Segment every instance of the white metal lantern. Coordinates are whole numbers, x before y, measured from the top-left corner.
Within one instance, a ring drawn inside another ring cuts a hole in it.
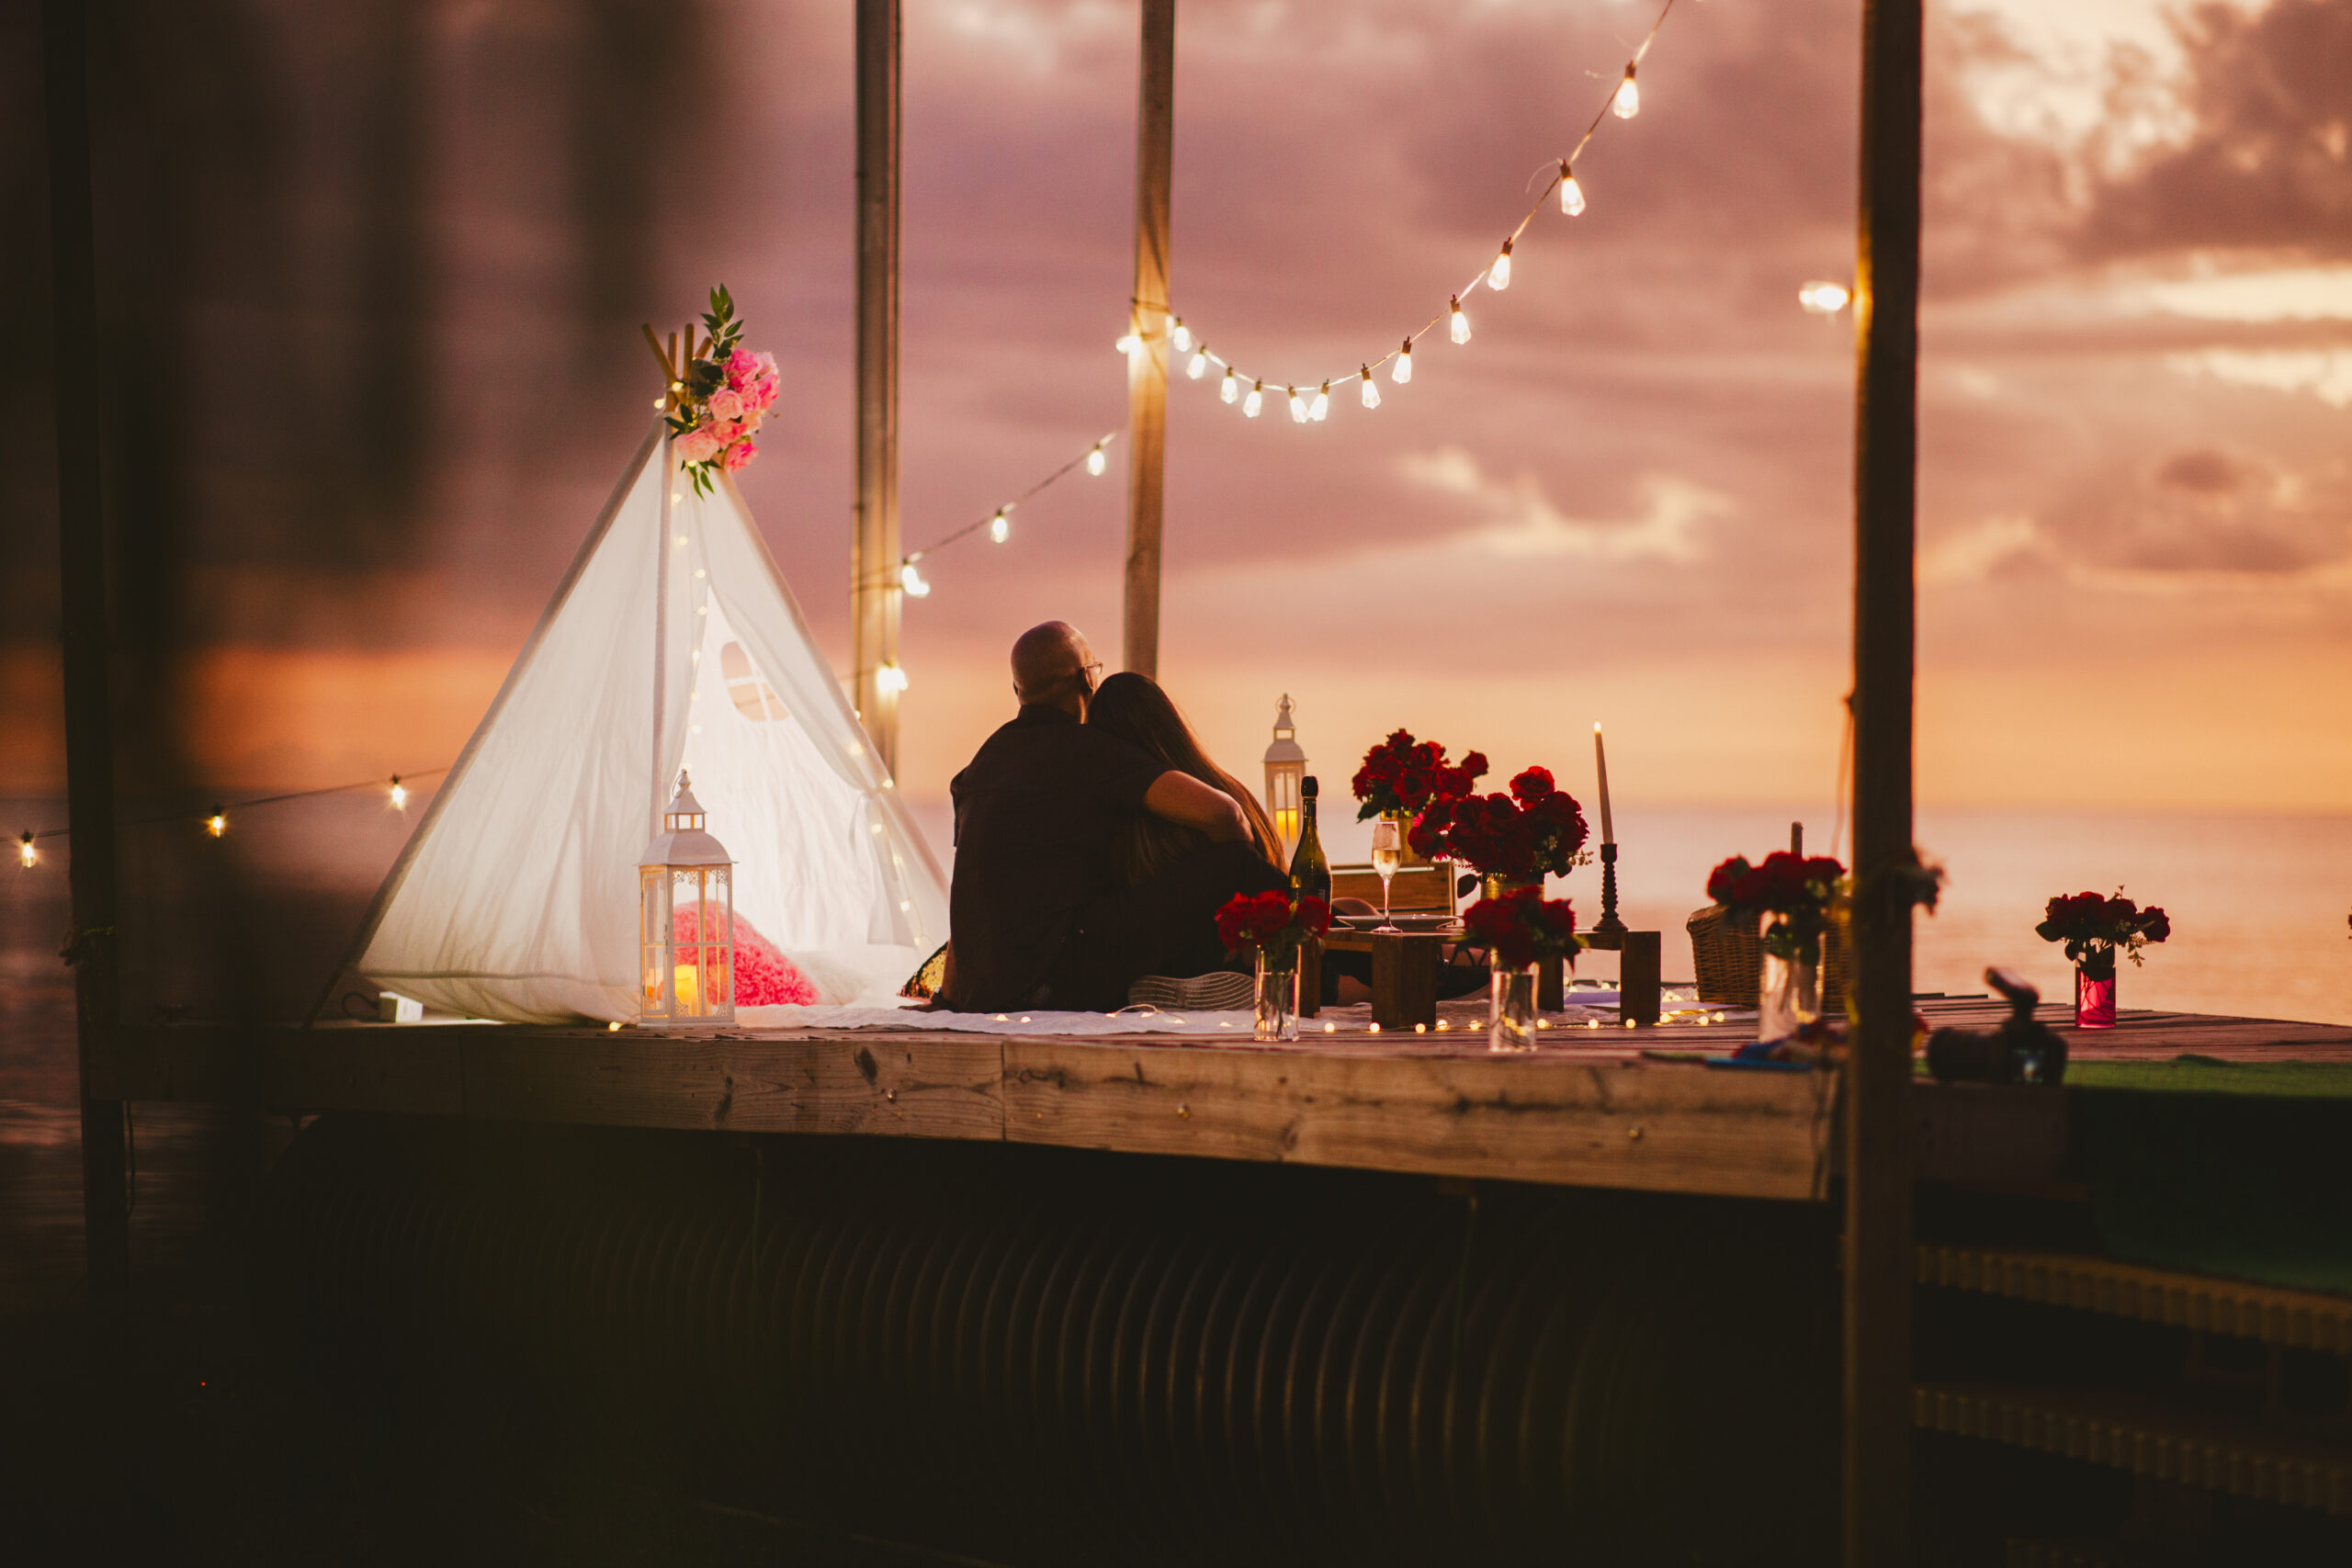
[[[706,829],[706,816],[682,770],[675,795],[664,812],[663,829],[640,856],[640,1021],[654,1027],[688,1027],[731,1023],[734,1019],[734,940],[731,900],[731,856]]]
[[[1306,755],[1296,741],[1290,697],[1283,695],[1273,728],[1273,739],[1264,754],[1265,780],[1265,804],[1277,833],[1284,863],[1288,863],[1301,837],[1301,783],[1306,772]]]

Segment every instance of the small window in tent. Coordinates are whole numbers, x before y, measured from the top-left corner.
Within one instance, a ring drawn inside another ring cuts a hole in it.
[[[786,711],[770,685],[764,681],[740,643],[729,640],[720,650],[721,669],[729,696],[739,712],[754,723],[786,718]]]

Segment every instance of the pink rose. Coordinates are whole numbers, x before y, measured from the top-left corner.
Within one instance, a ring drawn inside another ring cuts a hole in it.
[[[753,384],[752,392],[755,397],[757,408],[763,412],[773,406],[778,395],[778,382],[775,377],[766,375]]]
[[[714,420],[708,427],[715,437],[716,447],[722,448],[732,444],[742,436],[744,430],[741,420]]]
[[[675,449],[681,460],[691,463],[707,461],[720,449],[721,443],[716,432],[708,424],[697,427],[676,439]]]
[[[743,439],[728,447],[720,460],[721,468],[729,474],[737,472],[749,464],[756,455],[756,444],[749,439]]]
[[[739,347],[731,353],[726,364],[725,368],[730,387],[739,389],[760,373],[762,356],[755,355],[749,351]]]
[[[723,389],[713,393],[707,401],[710,411],[715,419],[730,421],[741,418],[744,411],[744,394],[739,390]]]

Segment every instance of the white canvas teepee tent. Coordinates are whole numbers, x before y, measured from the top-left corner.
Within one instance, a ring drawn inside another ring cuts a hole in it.
[[[735,910],[808,975],[825,1003],[880,1000],[946,937],[944,882],[810,634],[731,479],[701,497],[679,469],[659,423],[632,461],[498,694],[377,896],[348,967],[385,988],[466,1015],[521,1021],[636,1018],[637,865],[683,765],[735,861]]]

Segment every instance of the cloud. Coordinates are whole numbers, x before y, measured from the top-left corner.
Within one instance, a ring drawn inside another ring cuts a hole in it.
[[[1462,447],[1450,446],[1427,453],[1408,454],[1398,459],[1398,469],[1416,483],[1460,498],[1488,515],[1490,521],[1470,533],[1467,541],[1502,557],[1566,557],[1616,561],[1652,558],[1689,565],[1706,554],[1698,534],[1701,524],[1733,511],[1728,497],[1672,477],[1652,476],[1642,481],[1647,505],[1637,516],[1593,521],[1569,517],[1554,506],[1532,474],[1522,471],[1509,482],[1487,479],[1476,459]]]
[[[2352,408],[2352,349],[2258,351],[2210,349],[2165,356],[2165,366],[2183,377],[2206,376],[2228,384],[2292,394],[2306,391],[2334,409]]]
[[[1917,574],[1922,586],[1943,586],[1982,581],[2021,559],[2048,559],[2052,549],[2033,518],[2020,513],[1988,516],[1972,526],[1943,535],[1928,544],[1919,553]]]
[[[2265,322],[2287,321],[2352,320],[2352,265],[2325,267],[2263,268],[2146,285],[2143,294],[2157,306],[2177,314],[2214,321]]]

